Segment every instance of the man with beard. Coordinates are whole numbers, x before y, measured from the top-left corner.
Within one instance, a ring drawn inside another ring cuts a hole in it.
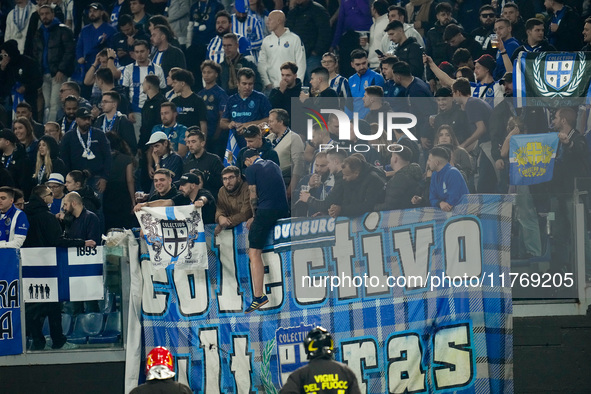
[[[195,169],[199,170],[203,174],[204,188],[210,191],[213,196],[217,199],[217,195],[222,185],[221,180],[221,175],[223,168],[222,162],[217,155],[207,152],[205,148],[206,140],[204,133],[198,127],[194,126],[189,129],[186,139],[186,143],[190,153],[185,160],[183,168],[183,173],[188,173]]]
[[[62,134],[63,135],[72,130],[75,130],[76,126],[76,113],[79,107],[78,101],[76,97],[71,95],[66,98],[64,102],[64,116],[59,122]]]
[[[59,98],[62,103],[65,103],[65,99],[69,96],[73,96],[77,99],[79,108],[88,108],[90,111],[92,108],[92,104],[86,99],[80,95],[81,91],[80,87],[78,83],[70,80],[62,83],[59,92]],[[64,110],[61,106],[58,110],[56,119],[61,120],[64,114]]]
[[[172,33],[168,27],[163,25],[155,25],[151,34],[151,41],[156,50],[152,53],[151,58],[153,63],[161,66],[165,75],[168,75],[171,68],[175,67],[186,68],[186,62],[184,53],[178,48],[170,44],[169,42],[172,36]]]
[[[181,157],[185,157],[187,153],[187,146],[185,140],[185,135],[187,130],[186,126],[177,122],[178,113],[177,106],[171,102],[165,102],[160,105],[160,115],[162,123],[153,127],[151,134],[158,132],[163,132],[167,135],[173,150],[178,153]]]
[[[214,198],[208,190],[203,188],[202,175],[197,169],[195,172],[187,173],[181,176],[179,181],[179,185],[180,194],[170,199],[152,201],[136,205],[134,211],[138,211],[145,207],[161,207],[172,206],[193,205],[197,208],[202,208],[202,217],[205,224],[215,224],[216,203]]]
[[[89,184],[98,195],[102,203],[102,193],[104,192],[111,167],[111,152],[109,143],[103,131],[99,129],[91,128],[91,115],[90,110],[83,108],[79,108],[76,113],[76,119],[77,129],[65,134],[61,144],[61,150],[60,155],[66,166],[67,171],[88,169],[92,177]]]
[[[255,82],[254,89],[258,91],[262,91],[263,87],[261,78],[256,64],[250,60],[238,51],[238,36],[233,33],[226,33],[222,39],[222,46],[225,54],[223,62],[221,64],[221,69],[220,80],[221,86],[226,92],[230,96],[236,93],[238,88],[237,71],[243,67],[247,67],[251,69],[255,72]]]
[[[215,220],[217,225],[214,231],[215,235],[219,234],[222,230],[235,227],[246,221],[248,228],[252,222],[253,215],[251,206],[249,200],[249,193],[248,184],[242,179],[240,171],[236,166],[227,166],[222,172],[222,178],[223,186],[219,189]]]
[[[148,41],[149,37],[141,30],[138,30],[135,25],[131,16],[124,14],[119,17],[118,26],[120,31],[113,36],[111,40],[111,48],[115,49],[117,53],[118,66],[125,66],[133,62],[133,58],[131,56],[131,52],[133,52],[133,43],[137,40],[143,40]]]
[[[112,36],[116,35],[116,30],[111,25],[107,23],[106,13],[102,4],[97,2],[90,5],[88,9],[88,16],[90,23],[82,28],[76,47],[76,57],[79,64],[83,65],[83,75],[85,75],[89,68],[93,63],[99,51],[107,46]]]
[[[261,21],[254,16],[248,13],[248,1],[240,0],[235,2],[236,13],[231,15],[232,32],[236,34],[247,38],[250,42],[250,46],[249,50],[257,63],[258,57],[264,37],[264,27]]]
[[[54,11],[52,7],[48,5],[44,5],[39,7],[38,13],[42,24],[36,33],[34,40],[35,44],[33,48],[33,58],[36,59],[41,67],[43,76],[43,84],[42,88],[45,104],[45,108],[49,109],[48,119],[52,121],[56,120],[57,113],[61,106],[59,92],[61,84],[71,76],[74,70],[75,44],[73,33],[69,28],[61,24],[55,17]]]
[[[86,209],[84,206],[82,198],[77,192],[70,192],[63,198],[63,209],[66,216],[65,224],[66,223],[65,237],[68,238],[79,239],[93,241],[97,244],[100,244],[102,233],[99,220],[96,214]],[[71,220],[67,220],[68,216]]]
[[[225,34],[232,32],[231,16],[227,11],[223,10],[217,13],[215,17],[216,29],[217,35],[210,40],[207,46],[207,57],[211,60],[219,64],[221,64],[224,60],[224,54],[222,38]],[[242,35],[237,35],[238,39],[239,52],[246,55],[250,54],[250,41]]]
[[[488,54],[494,57],[497,52],[497,48],[493,48],[492,44],[492,40],[490,36],[494,33],[494,29],[496,17],[495,11],[492,6],[487,4],[482,6],[479,11],[480,24],[481,26],[471,32],[471,35],[480,46],[483,54]]]
[[[424,66],[422,60],[422,54],[424,50],[414,37],[407,37],[404,31],[404,26],[402,22],[398,21],[393,21],[388,24],[385,30],[389,38],[396,46],[394,53],[399,60],[407,62],[411,68],[412,75],[418,78],[423,78],[424,70]]]
[[[133,156],[136,154],[137,148],[137,142],[133,125],[127,118],[127,116],[118,111],[121,100],[121,96],[116,91],[107,91],[102,94],[102,101],[101,101],[103,113],[94,121],[94,127],[102,130],[105,134],[112,131],[118,134],[127,144]]]

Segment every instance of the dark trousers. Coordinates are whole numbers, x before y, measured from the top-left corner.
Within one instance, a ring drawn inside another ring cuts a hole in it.
[[[26,305],[26,323],[28,331],[33,340],[32,350],[41,350],[45,348],[46,341],[42,331],[44,321],[46,316],[48,317],[50,333],[53,342],[52,347],[53,349],[61,348],[67,340],[62,330],[62,321],[61,314],[62,308],[61,303],[57,302],[51,303],[31,303]]]

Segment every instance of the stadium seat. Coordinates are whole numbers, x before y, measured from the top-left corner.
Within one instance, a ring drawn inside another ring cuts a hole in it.
[[[62,333],[67,336],[71,333],[72,320],[72,316],[66,313],[62,313],[61,316],[62,329]],[[45,318],[42,330],[43,334],[48,342],[51,341],[50,331],[49,326],[48,317]]]
[[[103,326],[103,314],[99,313],[86,313],[84,314],[77,315],[74,321],[74,326],[72,334],[68,338],[68,342],[76,344],[86,344],[89,336],[95,336],[99,334]]]
[[[90,344],[103,343],[114,343],[118,342],[121,335],[121,317],[119,312],[114,312],[106,314],[106,320],[105,327],[103,331],[100,335],[96,336],[91,336],[87,339]]]

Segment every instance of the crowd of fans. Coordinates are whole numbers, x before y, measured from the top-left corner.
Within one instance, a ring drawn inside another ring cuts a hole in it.
[[[261,251],[260,236],[279,218],[289,216],[358,216],[369,211],[431,206],[450,212],[466,193],[508,193],[508,140],[515,134],[559,131],[560,145],[554,180],[535,189],[510,190],[527,195],[550,191],[561,193],[572,189],[574,178],[590,176],[589,155],[586,133],[587,108],[515,108],[513,101],[513,62],[523,52],[587,50],[591,44],[591,8],[588,1],[542,0],[496,1],[377,1],[244,0],[229,4],[215,0],[124,0],[95,2],[63,0],[4,1],[0,7],[0,150],[0,205],[4,230],[0,236],[0,247],[21,247],[28,238],[6,219],[18,216],[18,198],[24,199],[26,216],[45,205],[66,232],[43,246],[63,245],[64,239],[92,245],[110,228],[138,226],[133,212],[143,207],[194,204],[202,209],[205,224],[216,224],[216,233],[244,222],[251,229],[253,250]],[[379,133],[382,113],[409,111],[418,117],[411,138],[401,130],[394,130],[395,149],[355,150],[360,137]],[[352,115],[349,134],[336,115],[327,116],[325,127],[315,123],[310,141],[303,109],[319,109],[330,99]],[[541,253],[532,242],[524,253]],[[536,209],[543,209],[545,202],[534,201]],[[264,302],[256,283],[259,307]],[[523,210],[534,204],[525,198]],[[255,252],[250,260],[261,261]]]

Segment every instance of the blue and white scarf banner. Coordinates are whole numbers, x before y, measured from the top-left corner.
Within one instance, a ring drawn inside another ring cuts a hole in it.
[[[207,254],[206,241],[203,222],[200,208],[195,208],[193,204],[188,206],[162,207],[143,207],[136,215],[141,226],[144,238],[148,246],[149,258],[156,269],[166,268],[169,264],[175,264],[178,269],[207,267]]]
[[[21,248],[23,287],[23,299],[25,303],[30,302],[89,301],[104,299],[104,271],[103,246],[95,247],[45,248]]]
[[[19,260],[16,249],[0,249],[0,352],[0,356],[13,355],[17,355],[23,352],[22,342],[21,323],[20,295],[19,286]]]
[[[173,265],[158,271],[150,264],[131,261],[131,285],[140,296],[130,307],[140,313],[130,315],[129,332],[136,332],[135,338],[128,337],[128,350],[143,337],[143,358],[154,346],[165,346],[173,353],[177,379],[199,393],[243,393],[256,392],[277,393],[291,372],[307,362],[302,343],[307,332],[317,324],[327,328],[335,338],[335,358],[348,364],[357,375],[362,393],[446,392],[463,393],[513,393],[512,304],[511,289],[490,280],[510,272],[511,196],[471,195],[451,213],[432,208],[372,213],[350,220],[338,218],[335,227],[335,246],[314,246],[315,235],[310,235],[311,247],[277,253],[271,251],[262,254],[266,265],[265,290],[271,302],[249,315],[243,313],[253,297],[249,266],[247,232],[243,226],[222,232],[214,239],[212,226],[206,226],[209,266],[191,270],[177,270]],[[126,381],[133,381],[142,367],[138,362],[126,364]],[[446,276],[460,281],[440,283]]]

